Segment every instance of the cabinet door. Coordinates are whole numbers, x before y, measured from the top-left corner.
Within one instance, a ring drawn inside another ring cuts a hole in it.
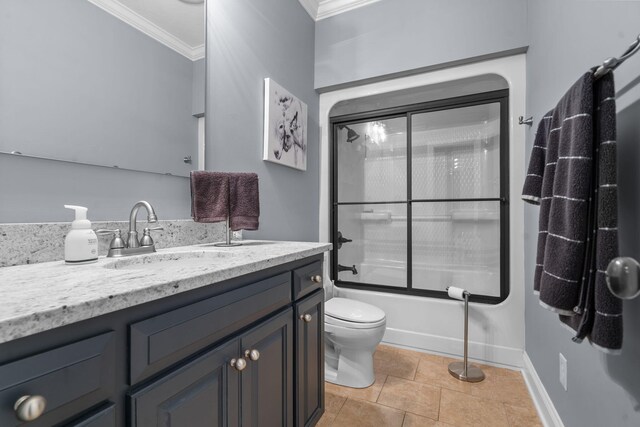
[[[324,291],[320,290],[295,305],[296,346],[295,350],[296,364],[296,420],[298,426],[312,426],[319,420],[324,411]]]
[[[291,307],[284,312],[264,322],[241,337],[242,350],[248,365],[241,375],[242,379],[241,422],[243,427],[280,427],[293,426],[293,312]],[[259,353],[257,360],[252,360],[249,353],[256,349]]]
[[[114,427],[117,425],[116,420],[116,416],[115,405],[112,403],[108,403],[107,405],[95,411],[94,411],[78,420],[72,422],[65,426],[67,427]]]
[[[136,392],[130,395],[131,425],[141,427],[161,426],[166,427],[185,427],[239,426],[239,372],[230,366],[229,361],[239,355],[239,341],[235,339],[210,351]]]

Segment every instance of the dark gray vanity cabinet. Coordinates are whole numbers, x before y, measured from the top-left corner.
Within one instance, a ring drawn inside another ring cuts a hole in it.
[[[66,427],[111,427],[116,425],[116,417],[115,404],[110,402],[100,408],[95,410],[75,421],[70,422]]]
[[[0,344],[0,426],[145,427],[253,426],[268,427],[314,426],[324,411],[324,395],[322,254],[260,271],[23,338]],[[46,398],[46,408],[37,420],[24,423],[18,420],[13,404],[28,396]]]
[[[229,361],[238,356],[240,349],[238,339],[234,339],[208,352],[134,393],[130,397],[130,425],[135,427],[154,426],[177,427],[187,426],[194,427],[227,426],[232,427],[239,426],[239,379],[240,373],[229,365]]]
[[[243,351],[247,366],[241,373],[241,423],[243,427],[255,427],[259,426],[272,427],[290,427],[294,425],[294,410],[293,387],[294,380],[293,315],[292,309],[288,309],[284,312],[266,321],[242,336],[241,340]],[[251,351],[257,351],[257,360],[251,360]]]
[[[324,292],[320,290],[297,303],[295,307],[296,331],[296,385],[295,389],[297,406],[296,415],[296,425],[301,427],[315,425],[322,415],[324,410]]]
[[[293,329],[292,308],[261,323],[244,334],[208,352],[134,393],[130,397],[131,416],[130,425],[134,427],[159,426],[167,427],[256,426],[293,426]],[[255,360],[251,360],[252,350]]]
[[[37,399],[45,401],[46,411],[37,419],[29,423],[30,426],[51,426],[73,418],[84,411],[107,400],[113,392],[115,383],[111,370],[114,363],[115,353],[115,333],[109,332],[45,351],[8,363],[0,365],[0,426],[5,427],[16,426],[24,424],[16,416],[18,401],[22,399],[24,405],[28,404],[25,399]]]

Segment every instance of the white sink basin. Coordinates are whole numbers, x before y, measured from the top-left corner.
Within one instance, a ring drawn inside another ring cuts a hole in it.
[[[226,252],[214,251],[190,251],[188,252],[166,252],[134,256],[118,259],[105,265],[104,268],[120,270],[148,270],[194,268],[200,268],[214,265],[218,265],[234,254]]]

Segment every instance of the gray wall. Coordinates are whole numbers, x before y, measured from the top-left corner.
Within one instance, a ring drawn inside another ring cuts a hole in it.
[[[383,0],[373,4],[318,21],[316,31],[315,88],[321,88],[444,64],[521,48],[527,46],[526,21],[526,0]]]
[[[585,343],[578,345],[571,342],[571,334],[561,326],[556,316],[539,306],[537,297],[532,294],[538,214],[537,208],[525,206],[526,313],[526,349],[552,400],[566,426],[640,426],[640,299],[625,303],[625,339],[622,356],[605,356]],[[640,2],[614,1],[542,0],[529,0],[529,36],[530,46],[527,58],[527,113],[533,115],[536,123],[559,99],[569,87],[581,74],[607,57],[620,55],[640,31]],[[618,97],[618,106],[627,106],[618,113],[620,243],[621,254],[640,259],[640,201],[640,97],[635,90]],[[615,72],[617,89],[622,88],[640,76],[640,57],[634,57]],[[558,352],[563,352],[568,361],[568,392],[563,391],[558,380]],[[532,147],[535,126],[528,131],[527,152]]]
[[[207,47],[207,84],[206,161],[207,169],[219,171],[245,171],[258,173],[260,180],[261,206],[260,231],[247,233],[245,237],[288,240],[318,240],[319,179],[318,116],[319,99],[313,88],[314,62],[314,22],[296,0],[217,0],[208,4]],[[308,105],[308,164],[305,172],[263,161],[263,80],[269,76]]]
[[[148,170],[188,174],[190,167],[182,162],[182,157],[189,154],[196,158],[197,119],[192,116],[194,63],[188,59],[84,0],[3,0],[0,9],[0,150],[18,150],[26,153]],[[111,219],[126,219],[131,204],[141,197],[162,206],[158,213],[163,218],[190,218],[189,195],[186,179],[26,159],[0,154],[0,222],[42,222],[70,220],[69,213],[60,207],[64,203],[79,203],[90,207],[90,218]]]

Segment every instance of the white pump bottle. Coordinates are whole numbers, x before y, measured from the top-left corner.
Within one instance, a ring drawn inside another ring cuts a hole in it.
[[[96,234],[91,228],[91,223],[87,218],[87,208],[82,206],[64,205],[65,208],[75,210],[75,220],[72,222],[70,231],[65,238],[65,262],[68,264],[83,264],[96,262],[98,258],[98,239]]]

